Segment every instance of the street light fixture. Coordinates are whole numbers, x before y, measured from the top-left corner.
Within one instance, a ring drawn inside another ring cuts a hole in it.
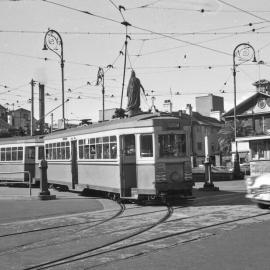
[[[233,172],[234,174],[234,178],[238,178],[239,180],[240,175],[240,171],[239,156],[237,142],[236,140],[237,136],[237,132],[236,105],[236,64],[235,59],[237,56],[238,60],[242,63],[238,64],[239,65],[252,60],[252,62],[256,62],[255,51],[253,47],[248,43],[241,43],[236,46],[233,52],[233,68],[234,88],[234,131],[235,147],[234,168]]]
[[[43,50],[50,50],[60,57],[61,62],[61,67],[62,87],[62,116],[63,126],[65,130],[65,111],[64,92],[64,66],[63,47],[63,41],[59,33],[56,31],[52,29],[49,29],[46,33],[44,39],[44,45]]]

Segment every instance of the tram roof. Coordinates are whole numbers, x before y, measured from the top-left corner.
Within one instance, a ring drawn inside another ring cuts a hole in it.
[[[56,131],[50,134],[45,135],[45,138],[51,139],[56,138],[60,136],[70,136],[84,134],[91,132],[91,133],[111,130],[118,129],[138,128],[143,127],[163,126],[165,128],[169,127],[169,123],[175,122],[180,123],[180,119],[178,117],[174,117],[170,115],[165,115],[158,114],[147,113],[141,114],[131,117],[122,119],[114,119],[107,121],[96,123],[86,126],[79,127]]]
[[[41,143],[43,142],[43,138],[44,136],[39,135],[37,136],[16,136],[12,137],[0,138],[0,145],[7,144],[17,144],[32,143],[36,143],[40,142]]]

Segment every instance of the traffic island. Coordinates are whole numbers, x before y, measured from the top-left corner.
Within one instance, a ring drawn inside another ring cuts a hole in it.
[[[214,186],[212,179],[212,176],[211,163],[208,156],[207,156],[204,164],[205,166],[205,182],[203,187],[198,190],[205,191],[219,191],[219,187]]]
[[[205,185],[201,188],[198,189],[201,191],[219,191],[219,187],[217,187],[212,183],[207,183],[209,182],[203,184]]]

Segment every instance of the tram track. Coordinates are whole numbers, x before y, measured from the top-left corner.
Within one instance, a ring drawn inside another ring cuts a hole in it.
[[[6,234],[0,234],[0,238],[19,235],[24,234],[39,232],[43,231],[59,229],[69,227],[78,226],[87,224],[92,223],[97,223],[92,226],[97,226],[103,223],[107,222],[107,220],[99,219],[98,219],[94,221],[88,221],[76,223],[60,225],[36,229],[17,232],[14,232]],[[228,196],[235,196],[235,194],[224,194],[220,195],[216,195],[210,197],[212,198]],[[196,205],[198,201],[204,200],[205,199],[209,200],[209,196],[204,196],[206,197],[201,197],[196,199],[197,202],[192,205]],[[126,215],[121,218],[143,215],[146,213],[138,213],[140,214]],[[11,224],[15,224],[13,223],[15,222],[11,223],[0,224],[0,227],[6,226],[10,226]],[[121,213],[117,212],[114,216],[118,217],[120,216],[122,212]],[[129,210],[135,208],[145,208],[140,206],[135,206],[137,207],[129,208]],[[85,212],[81,214],[84,215],[92,213],[94,212]],[[187,204],[180,206],[176,208],[182,208],[187,206]],[[153,211],[147,213],[153,213],[161,211],[159,209],[158,211]],[[28,221],[24,221],[24,223],[26,223],[34,221],[35,220],[32,220]],[[112,210],[106,210],[101,212],[103,212],[103,213],[111,211]],[[114,217],[109,218],[108,221],[116,217],[112,216]],[[57,219],[61,218],[63,217],[57,217]],[[122,211],[122,209],[119,210]],[[75,215],[78,216],[78,214]],[[15,223],[18,224],[18,222]],[[53,218],[48,218],[51,219]]]
[[[127,249],[151,243],[156,242],[170,238],[188,234],[205,230],[229,224],[233,224],[242,221],[259,217],[270,215],[270,212],[264,213],[227,221],[212,224],[207,226],[203,226],[180,232],[169,234],[165,236],[158,237],[147,240],[134,243],[128,245],[122,246],[109,250],[104,251],[99,253],[93,254],[83,258],[80,258],[80,260],[85,260],[91,258],[95,258],[101,255],[109,254],[110,253]],[[118,259],[111,260],[108,262],[92,265],[88,267],[85,267],[82,269],[87,270],[95,268],[106,265],[113,262],[126,260],[132,258],[145,255],[151,253],[159,251],[170,247],[174,247],[178,245],[187,243],[195,241],[203,237],[196,237],[191,239],[184,241],[180,243],[176,243],[169,246],[168,245],[161,247],[156,248],[149,251],[138,252],[126,257]],[[70,263],[75,262],[75,260],[67,262]],[[37,268],[40,269],[47,269],[45,268]]]
[[[120,219],[134,217],[138,217],[143,215],[159,213],[167,210],[162,210],[148,211],[146,212],[121,216],[125,210],[122,209],[124,206],[120,204],[121,208],[119,212],[114,216],[104,220],[91,226],[85,227],[81,229],[77,230],[75,235],[73,234],[63,239],[62,235],[55,238],[53,238],[49,241],[43,239],[39,241],[24,243],[10,249],[6,249],[0,253],[0,257],[7,254],[38,248],[63,244],[69,242],[81,239],[81,235],[77,234],[80,232],[83,232],[114,219],[117,217]],[[106,233],[103,232],[103,234],[112,234],[119,233],[125,231],[129,231],[138,228],[138,225],[134,226],[131,226],[124,229],[118,230],[109,231]],[[205,214],[199,214],[195,216],[189,216],[171,220],[167,220],[165,223],[178,222],[176,221],[188,219],[195,217],[199,217],[205,215]],[[175,210],[182,208],[186,208],[187,205],[183,206],[174,207]],[[140,228],[146,227],[151,225],[153,223],[149,223],[151,224],[140,225]],[[219,211],[206,212],[209,214],[218,213]],[[208,198],[201,198],[201,201],[206,199]],[[128,210],[133,210],[133,208],[128,208]],[[83,237],[87,238],[90,236],[85,236]],[[220,201],[220,200],[216,200],[216,202]],[[61,227],[56,228],[62,228]],[[223,197],[225,196],[220,196]],[[39,231],[41,230],[36,230]],[[35,232],[37,231],[32,231]]]
[[[268,215],[270,215],[270,212],[264,213],[259,214],[221,222],[215,223],[205,226],[190,229],[175,233],[173,233],[163,236],[153,238],[146,240],[119,246],[108,250],[102,250],[96,253],[93,252],[105,248],[105,249],[113,245],[118,243],[119,241],[105,245],[96,249],[86,251],[79,255],[66,257],[65,260],[56,262],[43,264],[31,268],[26,268],[23,270],[36,270],[47,269],[53,267],[57,267],[66,264],[74,263],[78,261],[85,260],[92,258],[96,259],[99,256],[106,255],[110,254],[114,252],[128,250],[126,249],[134,248],[145,245],[145,244],[149,244],[170,238],[188,234],[205,230],[212,228],[219,227],[228,224],[233,224],[245,220],[251,219]],[[88,267],[84,267],[83,269],[90,269],[94,268],[110,263],[121,260],[130,259],[128,258],[140,256],[159,250],[169,247],[167,246],[163,247],[159,247],[150,251],[144,252],[141,251],[128,257],[109,261],[105,263],[95,264]],[[191,240],[185,241],[183,243],[199,240],[196,238]],[[123,256],[122,252],[120,257]],[[176,244],[172,245],[176,247]]]
[[[63,243],[49,243],[44,240],[44,243],[40,246],[33,245],[33,246],[29,248],[29,244],[27,249],[27,243],[22,244],[24,245],[18,246],[9,250],[5,250],[4,252],[0,253],[1,256],[12,253],[20,252],[24,252],[31,249],[40,248],[53,245],[60,245]],[[156,225],[152,223],[148,224],[142,225],[137,225],[133,227],[129,227],[124,229],[119,230],[107,231],[106,234],[122,233],[125,231],[127,232],[136,229],[140,228],[142,230],[146,229],[146,232],[148,227],[152,227],[153,224],[154,228]],[[197,215],[183,217],[175,219],[170,220],[166,220],[162,223],[165,225],[173,222],[177,222],[182,220],[191,219],[197,217],[203,216],[207,214],[213,214],[218,213],[221,211],[219,210],[217,211],[213,211]],[[142,212],[144,213],[129,214],[122,216],[120,214],[116,220],[130,217],[136,217],[149,214],[152,213],[160,213],[167,210],[163,209],[165,210],[158,210],[152,211]],[[214,202],[212,203],[218,203],[221,201],[231,201],[232,194],[225,194],[221,195],[213,196]],[[198,198],[199,204],[199,205],[205,201],[210,199],[207,197],[200,197],[202,198]],[[183,208],[184,208],[188,209],[185,204],[184,206],[177,206],[172,209],[177,210]],[[85,239],[93,236],[90,236],[84,235],[83,238],[80,237],[76,240],[83,239]],[[70,242],[75,239],[70,239],[67,241],[62,242]],[[127,210],[135,210],[132,208],[127,208]],[[187,205],[192,207],[194,204],[190,205]],[[225,208],[229,211],[231,209]],[[52,237],[49,241],[54,239]],[[33,244],[38,242],[34,241],[36,242],[32,242]],[[143,210],[146,207],[142,207]],[[197,206],[196,202],[195,206]],[[130,236],[128,239],[131,238]],[[39,241],[42,242],[43,240]],[[98,248],[101,249],[102,247]],[[102,234],[104,234],[103,231]]]
[[[95,221],[93,222],[85,222],[73,224],[63,225],[40,229],[32,230],[21,232],[3,235],[0,236],[1,237],[17,236],[19,235],[33,233],[44,231],[46,231],[56,229],[60,229],[72,226],[77,226],[83,224],[87,224],[97,222]],[[98,222],[85,228],[82,228],[76,231],[78,232],[90,229],[98,226],[111,221],[116,218],[120,216],[126,209],[125,205],[119,202],[117,202],[120,207],[120,209],[112,216],[108,218],[104,219],[102,219]],[[24,248],[43,241],[44,240],[39,240],[41,241],[33,241],[21,244],[11,249],[5,249],[5,251],[1,252],[0,251],[0,256],[10,253],[18,252],[22,248]]]
[[[154,228],[163,223],[172,215],[173,211],[173,207],[171,207],[167,205],[167,210],[166,214],[155,223],[152,224],[127,236],[121,237],[117,239],[93,248],[73,254],[68,256],[53,260],[43,263],[36,265],[30,266],[23,269],[23,270],[46,269],[52,267],[69,263],[70,260],[80,260],[81,256],[85,256],[89,253],[97,251],[104,248],[107,248],[118,243],[125,241],[133,237],[137,236]]]
[[[13,236],[21,235],[26,234],[39,232],[52,230],[66,228],[76,226],[84,225],[88,224],[95,223],[89,227],[82,229],[88,229],[102,224],[110,221],[120,216],[125,210],[125,205],[120,203],[117,204],[120,206],[120,209],[112,216],[108,218],[102,219],[98,219],[94,221],[87,221],[69,224],[68,224],[53,226],[42,228],[35,229],[22,231],[18,232],[14,232],[0,235],[0,238],[3,238]],[[93,212],[85,213],[85,211],[82,215],[90,214]]]

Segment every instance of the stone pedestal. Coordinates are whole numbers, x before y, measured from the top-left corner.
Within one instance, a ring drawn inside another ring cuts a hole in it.
[[[51,200],[56,199],[56,195],[51,195],[49,190],[48,189],[47,172],[47,167],[48,169],[47,162],[44,158],[43,160],[41,160],[39,165],[40,171],[40,190],[41,190],[38,196],[40,200]]]

